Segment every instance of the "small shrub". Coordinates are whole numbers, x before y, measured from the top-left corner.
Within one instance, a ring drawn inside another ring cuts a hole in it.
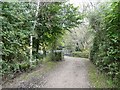
[[[63,53],[61,52],[52,52],[54,53],[50,53],[50,58],[49,59],[53,61],[59,61],[63,60]]]
[[[88,58],[89,56],[89,52],[87,51],[80,52],[76,51],[78,52],[74,52],[71,54],[75,57]]]
[[[22,63],[19,65],[20,69],[20,71],[25,71],[30,68],[30,63],[25,62],[23,63]]]

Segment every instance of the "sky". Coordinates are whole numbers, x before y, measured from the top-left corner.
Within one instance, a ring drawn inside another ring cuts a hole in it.
[[[89,0],[69,0],[69,3],[73,4],[75,7],[79,6],[79,10],[82,10],[84,8],[82,6],[84,5],[82,4],[89,3]]]
[[[88,3],[95,1],[95,0],[69,0],[70,3],[73,4],[74,6],[82,6],[83,4]],[[96,1],[97,1],[97,0]]]
[[[91,2],[99,2],[97,1],[102,2],[111,2],[120,1],[118,0],[69,0],[69,2],[75,6],[80,6],[78,5],[88,2],[86,3]]]
[[[97,2],[97,1],[101,2],[105,2],[109,1],[110,2],[115,2],[120,0],[68,0],[75,5],[77,5],[82,2]],[[11,2],[15,2],[22,1],[26,2],[31,1],[29,0],[0,0],[0,1]],[[60,2],[65,0],[40,0],[38,1],[44,2],[53,2],[60,1]],[[33,1],[33,2],[36,1],[38,0],[30,0]]]

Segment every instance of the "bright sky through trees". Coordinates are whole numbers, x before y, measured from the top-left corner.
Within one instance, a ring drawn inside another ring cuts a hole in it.
[[[78,6],[83,3],[98,2],[116,2],[120,0],[70,0],[68,1],[72,4],[74,4],[74,6]]]

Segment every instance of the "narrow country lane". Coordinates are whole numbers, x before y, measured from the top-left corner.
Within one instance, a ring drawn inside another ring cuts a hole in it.
[[[47,88],[88,88],[90,87],[89,82],[87,76],[87,72],[86,63],[85,65],[86,61],[87,60],[78,58],[70,57],[65,57],[65,62],[53,72],[49,74],[49,76],[47,78],[47,83],[42,87]]]
[[[48,73],[41,77],[31,76],[33,77],[28,79],[30,80],[26,81],[25,81],[15,85],[11,84],[13,85],[10,87],[25,88],[29,88],[27,87],[32,88],[89,88],[90,86],[89,81],[87,75],[87,62],[89,62],[89,60],[82,58],[78,58],[65,56],[65,61],[62,62],[62,63],[57,66],[56,67],[56,68],[52,70]],[[41,72],[37,72],[38,74]]]

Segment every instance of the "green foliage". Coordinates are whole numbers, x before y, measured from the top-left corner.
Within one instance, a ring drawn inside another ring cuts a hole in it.
[[[120,86],[120,77],[119,79],[120,73],[120,42],[119,44],[120,40],[120,13],[119,15],[120,9],[119,10],[120,6],[120,2],[114,2],[111,4],[107,4],[111,6],[106,10],[104,8],[104,15],[103,13],[100,17],[102,18],[101,24],[99,25],[99,29],[96,33],[94,40],[93,46],[90,55],[91,53],[90,58],[93,63],[98,66],[99,70],[103,71],[112,78],[114,83],[116,83],[116,85]]]
[[[46,51],[45,49],[53,45],[54,42],[55,44],[58,39],[62,37],[63,34],[64,36],[65,31],[68,30],[69,30],[74,27],[78,25],[79,23],[80,25],[80,21],[82,17],[79,13],[78,8],[72,7],[74,6],[70,4],[66,5],[62,3],[45,3],[40,6],[42,7],[39,7],[38,16],[39,20],[38,18],[37,23],[35,30],[37,38],[38,43],[35,44],[40,44],[43,48],[44,51]],[[39,49],[39,46],[38,47]]]
[[[63,60],[63,52],[53,52],[55,53],[51,53],[51,60],[54,61],[59,61]]]
[[[1,64],[2,68],[1,72],[0,72],[3,77],[3,79],[7,77],[14,77],[14,74],[22,72],[28,70],[29,67],[30,69],[29,56],[29,35],[31,32],[33,22],[32,22],[34,19],[33,14],[34,16],[34,5],[32,6],[28,4],[30,3],[14,3],[2,2],[0,3],[1,7],[1,16],[0,16],[2,28],[0,35],[2,40],[1,39],[2,45],[2,57]],[[30,9],[32,8],[33,10]]]
[[[89,51],[75,51],[77,52],[72,52],[72,56],[76,57],[87,58],[89,57]]]
[[[104,74],[106,73],[100,73],[102,72],[98,71],[97,67],[94,65],[92,64],[94,63],[89,62],[88,65],[88,74],[89,80],[91,84],[92,88],[116,88],[116,86],[109,77]],[[99,77],[99,78],[98,79],[98,77]]]
[[[0,5],[2,10],[1,11],[0,20],[1,18],[2,25],[2,29],[0,35],[2,39],[0,43],[2,44],[2,59],[0,64],[2,65],[2,69],[0,73],[4,78],[5,75],[5,77],[13,74],[13,77],[15,73],[27,71],[29,69],[33,68],[40,62],[43,57],[43,55],[41,55],[37,52],[40,50],[38,49],[42,49],[45,54],[46,54],[47,50],[52,48],[52,50],[55,50],[60,44],[62,35],[65,33],[65,30],[69,30],[69,29],[74,27],[78,25],[80,21],[81,17],[77,8],[74,8],[73,5],[70,4],[66,5],[63,3],[41,3],[38,10],[38,16],[35,17],[35,13],[37,12],[36,8],[37,4],[36,3],[18,2],[13,3],[5,2],[1,2]],[[33,61],[32,66],[29,59],[30,59],[29,55],[30,51],[30,46],[29,48],[30,39],[29,41],[30,35],[30,34],[34,35],[33,44]],[[54,55],[54,56],[56,60],[60,60],[62,55],[61,54],[63,53],[58,53]],[[35,25],[35,29],[34,30],[36,32],[33,32],[33,29],[34,25]],[[52,47],[53,43],[55,43],[54,47]],[[42,47],[40,48],[39,47],[40,45]],[[36,22],[36,26],[35,24],[35,20]]]

